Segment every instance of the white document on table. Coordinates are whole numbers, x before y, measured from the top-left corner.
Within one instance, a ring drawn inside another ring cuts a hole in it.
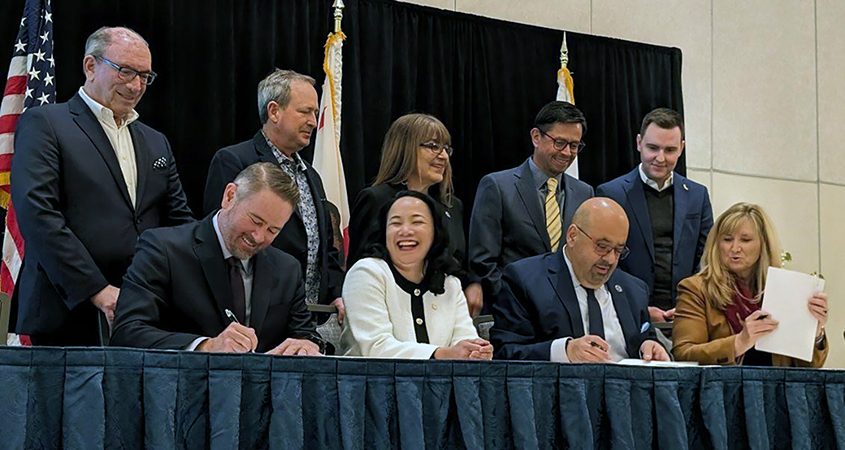
[[[672,367],[676,368],[681,367],[691,367],[698,366],[698,362],[686,361],[645,361],[641,359],[622,359],[616,364],[622,365],[652,367]]]
[[[770,314],[779,323],[776,329],[768,335],[759,338],[755,346],[756,350],[792,357],[806,361],[812,360],[816,329],[818,322],[809,311],[808,301],[814,294],[824,290],[824,280],[807,274],[769,266],[765,288],[762,309]]]

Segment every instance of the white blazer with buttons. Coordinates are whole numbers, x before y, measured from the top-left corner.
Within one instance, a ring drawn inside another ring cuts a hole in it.
[[[425,321],[430,343],[418,343],[414,329],[410,297],[396,282],[388,264],[380,258],[365,258],[356,262],[346,275],[343,287],[343,296],[346,312],[338,353],[347,356],[359,356],[381,358],[429,359],[437,348],[451,346],[462,340],[479,338],[468,311],[466,300],[459,279],[453,276],[447,276],[445,282],[445,292],[439,296],[427,291],[423,296]]]

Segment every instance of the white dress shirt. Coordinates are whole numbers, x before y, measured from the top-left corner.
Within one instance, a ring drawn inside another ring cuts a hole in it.
[[[79,94],[83,100],[94,114],[109,140],[116,155],[127,189],[132,204],[136,206],[137,176],[137,169],[134,146],[128,126],[140,117],[134,108],[127,119],[120,126],[116,124],[113,111],[94,100],[80,87]]]
[[[638,170],[641,180],[647,185],[660,192],[671,187],[673,184],[674,172],[670,172],[669,176],[661,188],[656,182],[647,176],[642,168],[642,162],[638,166]]]
[[[612,361],[617,362],[628,357],[626,349],[626,341],[612,299],[610,292],[604,284],[594,292],[601,310],[604,329],[605,341],[611,346],[608,352]],[[590,334],[587,297],[587,293],[578,280],[573,270],[572,265],[565,252],[566,246],[563,247],[562,252],[572,280],[579,306],[583,328],[586,334]],[[550,361],[564,363],[570,362],[565,350],[567,341],[575,337],[562,337],[551,342]]]

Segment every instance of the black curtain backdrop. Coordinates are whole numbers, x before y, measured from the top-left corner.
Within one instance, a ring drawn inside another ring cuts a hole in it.
[[[440,118],[451,131],[456,152],[452,160],[457,195],[471,208],[478,180],[487,173],[516,166],[532,152],[528,133],[537,110],[555,97],[562,31],[506,22],[386,0],[347,0],[342,27],[348,38],[344,47],[344,67],[341,147],[351,201],[360,189],[370,184],[377,173],[383,134],[394,119],[408,112],[428,112]],[[149,40],[158,77],[138,106],[142,121],[163,132],[170,139],[191,208],[199,214],[208,163],[217,149],[249,138],[258,128],[256,89],[258,81],[275,67],[288,68],[314,76],[320,89],[322,81],[323,44],[333,25],[331,0],[146,0],[64,0],[53,2],[57,88],[60,102],[71,98],[84,81],[81,66],[85,38],[102,25],[127,25]],[[570,65],[575,82],[575,101],[588,119],[587,148],[579,158],[581,178],[593,186],[629,171],[638,160],[634,140],[643,114],[662,105],[682,112],[681,50],[568,32]],[[0,1],[0,65],[5,70],[10,59],[24,0]],[[683,158],[677,170],[685,173]]]

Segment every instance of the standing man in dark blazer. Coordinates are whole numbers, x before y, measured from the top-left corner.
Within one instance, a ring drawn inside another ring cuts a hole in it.
[[[111,323],[123,276],[132,259],[138,236],[146,229],[192,221],[168,141],[161,133],[141,123],[134,108],[156,76],[151,67],[151,55],[147,42],[135,32],[126,28],[100,28],[87,39],[83,61],[86,82],[68,102],[31,109],[23,114],[17,127],[12,175],[12,198],[26,246],[26,253],[16,291],[19,304],[17,332],[30,335],[34,345],[100,345],[100,310]]]
[[[620,260],[624,260],[628,252],[625,242],[628,230],[628,223],[624,210],[610,199],[598,197],[585,201],[575,214],[565,236],[565,244],[562,250],[521,260],[505,267],[502,288],[493,304],[494,324],[490,335],[497,359],[519,359],[561,362],[585,362],[600,363],[630,358],[669,361],[668,352],[654,338],[655,334],[649,323],[647,308],[647,288],[641,280],[615,269]]]
[[[631,225],[627,240],[632,255],[620,263],[620,268],[646,282],[649,289],[649,312],[653,323],[673,320],[676,300],[676,288],[679,282],[697,272],[707,235],[713,224],[712,210],[707,188],[674,172],[678,160],[683,152],[685,143],[683,118],[677,112],[666,108],[658,108],[646,115],[637,138],[637,149],[640,154],[641,163],[629,173],[599,186],[597,190],[598,195],[612,198],[624,208]]]
[[[533,155],[518,167],[484,176],[479,183],[470,221],[469,240],[470,271],[481,278],[485,298],[490,298],[500,290],[502,269],[508,264],[526,257],[558,250],[561,244],[562,231],[566,229],[579,205],[594,194],[592,187],[564,173],[584,146],[582,140],[586,130],[586,120],[582,112],[568,102],[554,101],[541,108],[530,133],[534,148]]]
[[[318,101],[313,78],[291,71],[277,69],[258,84],[258,110],[262,128],[250,140],[221,149],[214,156],[209,167],[204,197],[204,208],[206,215],[217,209],[225,187],[244,168],[256,162],[269,162],[280,166],[298,185],[300,197],[293,216],[272,244],[299,260],[305,283],[306,303],[333,304],[338,308],[338,322],[342,323],[344,310],[341,295],[343,275],[336,249],[333,244],[333,231],[322,180],[313,167],[302,159],[298,152],[309,144],[311,136],[317,124]],[[339,327],[326,330],[328,339],[334,341],[339,337]]]
[[[226,186],[219,211],[201,221],[186,225],[149,230],[141,236],[135,258],[126,275],[119,300],[112,344],[133,347],[243,353],[253,351],[290,355],[316,355],[320,353],[320,344],[304,300],[303,282],[298,261],[270,245],[291,216],[299,195],[298,187],[276,164],[258,163],[248,167]]]

